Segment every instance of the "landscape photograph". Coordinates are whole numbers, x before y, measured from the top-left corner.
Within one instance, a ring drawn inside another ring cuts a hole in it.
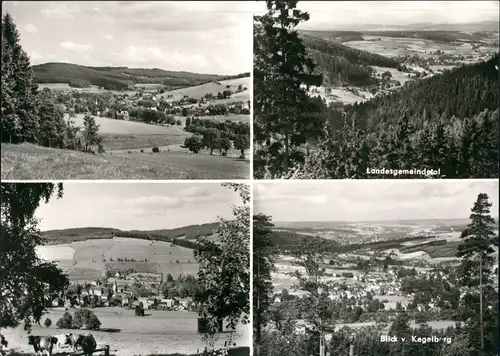
[[[301,356],[305,355],[336,356],[391,356],[395,355],[448,356],[494,356],[498,354],[498,234],[499,182],[493,180],[383,180],[291,181],[287,184],[270,182],[255,183],[254,192],[253,245],[253,347],[255,356]]]
[[[252,67],[252,15],[241,2],[115,1],[99,2],[31,1],[5,1],[2,7],[2,54],[1,63],[2,97],[0,122],[2,178],[10,180],[121,179],[248,179],[250,175],[250,74]]]
[[[39,351],[55,356],[77,355],[132,356],[160,355],[169,356],[246,356],[250,355],[251,327],[249,321],[250,307],[250,227],[249,186],[244,184],[196,183],[149,183],[65,182],[61,183],[2,183],[0,259],[0,330],[2,355],[15,356],[38,355]]]
[[[253,170],[255,179],[345,179],[392,178],[415,179],[438,178],[497,178],[499,174],[499,25],[499,1],[324,1],[260,1],[254,16],[254,61],[253,84],[254,127]]]

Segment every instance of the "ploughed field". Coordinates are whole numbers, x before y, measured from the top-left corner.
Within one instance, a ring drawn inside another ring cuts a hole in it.
[[[123,356],[161,354],[172,354],[176,353],[190,355],[195,353],[198,349],[202,350],[205,345],[202,340],[202,335],[197,333],[197,312],[182,312],[151,310],[145,310],[145,317],[138,317],[134,315],[134,311],[118,307],[104,307],[92,309],[101,322],[101,331],[94,331],[57,329],[55,325],[57,321],[65,312],[64,308],[58,308],[50,309],[47,314],[42,317],[42,326],[46,316],[52,320],[52,326],[48,328],[35,325],[32,331],[32,335],[55,335],[63,333],[85,333],[90,332],[95,338],[99,345],[109,344],[111,355]],[[22,325],[14,329],[2,329],[2,333],[9,342],[9,349],[19,352],[33,352],[32,346],[28,345],[27,335]],[[238,325],[233,339],[237,346],[249,346],[250,330],[249,325]],[[228,334],[224,333],[220,335],[217,345],[222,347]],[[66,352],[70,350],[54,347],[54,354]],[[68,310],[73,314],[74,310]]]
[[[166,242],[144,240],[140,239],[116,237],[112,239],[95,239],[75,242],[68,244],[37,246],[37,253],[42,259],[55,262],[64,271],[68,274],[70,280],[91,280],[101,278],[106,264],[116,269],[125,270],[131,268],[143,273],[163,273],[165,277],[168,272],[175,277],[181,274],[196,274],[199,266],[195,261],[192,250]],[[148,262],[118,262],[118,258],[131,258],[137,261],[147,259]]]

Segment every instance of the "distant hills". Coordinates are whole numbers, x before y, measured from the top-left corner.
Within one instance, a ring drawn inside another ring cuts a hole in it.
[[[367,224],[365,223],[383,225],[435,225],[442,226],[465,225],[471,222],[469,218],[463,217],[465,218],[443,219],[416,219],[394,220],[347,221],[302,221],[286,222],[276,221],[272,223],[279,228],[293,228],[297,229],[304,228],[331,228],[337,226],[351,224]]]
[[[146,231],[142,230],[131,230],[125,231],[113,228],[95,227],[89,227],[55,230],[50,230],[42,232],[42,236],[46,240],[47,244],[58,244],[69,243],[79,241],[84,241],[90,239],[110,239],[114,237],[126,237],[144,239],[153,239],[161,241],[172,241],[175,239],[193,240],[201,236],[208,236],[212,235],[214,229],[220,226],[218,222],[195,225],[191,225],[183,227],[171,229],[150,230]]]
[[[76,87],[84,87],[92,85],[112,90],[125,90],[131,88],[136,84],[161,84],[166,86],[170,90],[200,85],[214,81],[218,81],[246,77],[250,76],[250,73],[242,73],[234,76],[224,75],[203,74],[180,71],[168,71],[156,68],[151,69],[120,67],[93,67],[67,63],[46,63],[32,66],[36,83],[67,83]]]
[[[498,32],[500,23],[499,21],[479,21],[481,22],[461,23],[419,23],[403,25],[392,25],[376,24],[356,24],[332,26],[330,30],[349,31],[359,31],[363,32],[376,31],[446,31],[473,32]]]

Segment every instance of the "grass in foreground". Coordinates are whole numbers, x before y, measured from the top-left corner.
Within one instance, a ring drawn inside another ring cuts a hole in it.
[[[180,145],[184,144],[185,138],[191,135],[179,131],[179,135],[149,134],[103,134],[99,135],[103,138],[103,145],[106,150],[138,149],[157,146],[158,147],[172,145]]]
[[[226,157],[188,154],[181,152],[149,154],[134,153],[130,154],[96,155],[75,151],[54,149],[28,144],[15,145],[1,143],[1,163],[2,167],[1,180],[37,180],[98,179],[122,180],[133,179],[168,179],[172,180],[181,179],[248,179],[250,168],[249,159],[243,160]]]
[[[249,347],[238,347],[229,349],[228,356],[250,356],[250,351]],[[151,356],[199,356],[202,354],[185,354],[175,353],[173,354],[160,354],[148,355]],[[21,352],[17,352],[13,351],[14,352],[7,352],[5,356],[32,356],[32,353]],[[51,354],[54,356],[64,356],[71,355],[71,352],[66,353],[60,352]],[[116,356],[116,354],[110,353],[110,356]],[[102,352],[96,352],[96,354],[102,354]],[[138,354],[137,356],[142,356]]]

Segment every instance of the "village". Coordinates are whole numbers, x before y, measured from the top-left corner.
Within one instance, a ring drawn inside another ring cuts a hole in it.
[[[231,96],[249,90],[240,84],[234,89],[228,84],[216,94],[208,93],[194,97],[187,95],[175,99],[173,94],[163,94],[161,89],[154,92],[142,90],[131,92],[104,91],[88,92],[73,88],[66,90],[49,89],[46,85],[43,90],[53,95],[58,107],[67,115],[71,116],[79,114],[85,114],[118,120],[133,121],[164,126],[182,125],[183,123],[177,116],[186,117],[190,116],[195,117],[242,115],[250,115],[250,102],[231,98]]]
[[[196,306],[194,302],[194,292],[196,288],[196,279],[192,276],[179,276],[176,281],[169,273],[164,283],[162,273],[141,273],[124,271],[96,280],[84,280],[72,281],[66,292],[62,295],[51,295],[50,306],[54,308],[60,307],[69,308],[76,308],[121,307],[131,309],[137,309],[140,305],[145,310],[151,309],[173,311],[194,311]]]

